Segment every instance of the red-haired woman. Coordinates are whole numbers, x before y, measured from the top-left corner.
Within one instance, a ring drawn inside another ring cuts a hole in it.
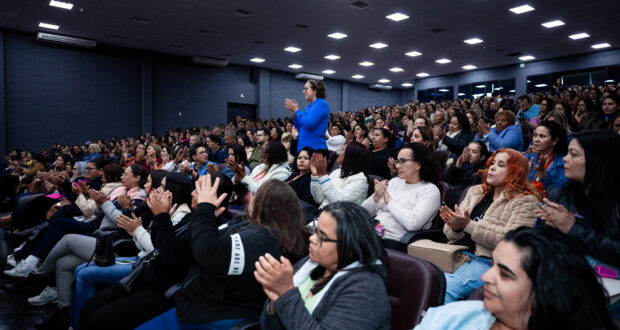
[[[487,167],[483,172],[483,179],[482,184],[471,188],[460,206],[456,205],[454,211],[445,205],[441,207],[440,214],[446,223],[443,230],[450,243],[463,239],[467,233],[475,245],[475,254],[471,254],[471,259],[458,268],[453,274],[446,273],[446,291],[445,304],[468,296],[472,292],[483,285],[481,276],[491,265],[491,252],[508,231],[522,226],[533,227],[537,217],[534,210],[538,208],[540,196],[528,180],[529,166],[527,159],[520,153],[512,149],[498,149],[487,162]]]

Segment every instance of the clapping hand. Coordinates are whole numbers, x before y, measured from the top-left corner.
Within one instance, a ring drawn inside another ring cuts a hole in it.
[[[282,256],[279,261],[268,253],[263,256],[259,257],[259,259],[255,264],[255,268],[254,275],[256,279],[262,286],[265,293],[272,302],[277,300],[281,296],[288,291],[294,288],[293,277],[294,270],[290,261],[286,258]]]
[[[296,100],[287,98],[284,102],[285,106],[290,112],[293,117],[295,116],[295,113],[298,109],[299,111],[299,106]]]
[[[121,209],[125,209],[130,208],[134,205],[133,204],[130,197],[126,194],[122,194],[118,196],[117,200]]]
[[[377,203],[384,197],[388,185],[388,181],[387,180],[379,181],[375,178],[374,183],[375,184],[373,198],[376,203]]]
[[[89,194],[90,189],[89,186],[86,185],[85,182],[81,181],[79,181],[78,184],[83,194]]]
[[[195,184],[197,196],[197,203],[209,203],[215,206],[215,215],[218,216],[224,211],[225,211],[225,207],[219,207],[226,198],[228,193],[224,193],[218,197],[217,192],[218,187],[220,182],[220,178],[216,177],[215,181],[212,186],[212,177],[210,173],[201,177],[197,180]]]
[[[171,208],[174,207],[176,210],[176,205],[172,206],[172,195],[170,191],[164,191],[162,187],[160,187],[150,192],[148,197],[146,201],[148,206],[151,210],[154,215],[165,213],[170,213]]]
[[[312,156],[310,161],[310,165],[311,171],[313,176],[317,176],[319,177],[323,176],[327,174],[327,161],[325,157],[321,154],[317,152],[315,152]]]
[[[570,231],[576,221],[575,216],[566,209],[566,208],[559,204],[551,202],[546,197],[543,200],[544,203],[541,209],[536,209],[535,212],[548,226],[556,228],[566,235]]]
[[[74,183],[72,183],[71,189],[74,194],[80,196],[78,195],[82,194],[82,190],[78,184]]]
[[[433,126],[433,131],[436,136],[437,136],[439,140],[443,140],[445,138],[446,134],[445,130],[439,126],[435,126],[434,128]]]
[[[107,196],[102,192],[97,190],[91,189],[89,193],[89,195],[95,202],[98,208],[101,209],[101,205],[102,205],[109,200],[108,196]]]
[[[388,160],[387,164],[390,171],[391,176],[395,176],[397,172],[397,170],[393,156],[392,158],[391,156]]]
[[[545,166],[549,157],[546,155],[539,155],[539,158],[537,163],[534,167],[533,165],[534,157],[532,157],[529,161],[529,167],[531,170],[532,166],[540,180],[544,179],[546,175],[546,170]]]
[[[467,224],[471,221],[470,216],[469,209],[466,209],[463,213],[460,209],[458,205],[455,205],[455,209],[453,212],[448,206],[444,205],[440,207],[440,216],[446,223],[450,227],[454,230],[460,230],[466,227]]]
[[[485,121],[482,119],[480,119],[478,123],[478,131],[481,137],[490,133],[490,124]]]
[[[127,233],[131,235],[132,236],[134,236],[134,231],[140,226],[142,226],[142,219],[138,217],[133,213],[131,218],[127,216],[120,214],[122,215],[117,216],[116,220],[118,227],[125,229]]]

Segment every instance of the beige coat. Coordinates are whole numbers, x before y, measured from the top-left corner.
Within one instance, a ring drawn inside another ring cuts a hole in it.
[[[480,256],[491,257],[491,252],[502,239],[508,231],[523,226],[532,227],[535,225],[537,217],[533,210],[537,209],[540,202],[534,195],[519,195],[509,200],[503,195],[492,203],[478,222],[471,220],[462,233],[453,230],[446,224],[442,230],[451,243],[455,242],[464,236],[464,232],[470,234],[472,239],[476,244],[476,249],[475,254]],[[467,193],[466,197],[459,207],[463,212],[466,208],[471,212],[474,208],[483,198],[483,190],[481,184],[471,188]]]
[[[87,198],[84,194],[80,194],[76,200],[75,203],[82,212],[85,217],[89,217],[94,214],[93,209],[96,204],[94,200],[90,198]],[[107,196],[118,187],[122,186],[122,182],[113,182],[107,183],[102,185],[101,190]]]

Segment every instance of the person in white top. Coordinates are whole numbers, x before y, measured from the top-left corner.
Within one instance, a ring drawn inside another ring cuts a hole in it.
[[[346,143],[346,138],[344,137],[342,127],[338,124],[332,124],[329,131],[327,143],[328,149],[337,153],[340,154],[344,147]]]
[[[397,241],[409,231],[416,231],[430,228],[433,220],[441,204],[440,191],[438,187],[440,174],[437,162],[428,148],[418,143],[410,143],[403,146],[398,155],[398,159],[394,161],[399,175],[389,181],[375,181],[374,194],[365,200],[362,205],[367,211],[385,226],[384,242],[388,248],[403,249]]]
[[[327,172],[327,160],[318,152],[313,154],[310,166],[312,172],[310,190],[315,201],[320,204],[321,208],[331,203],[342,201],[349,201],[360,205],[368,195],[368,183],[367,174],[369,170],[370,162],[370,153],[368,149],[358,142],[350,142],[340,154],[337,161],[342,166],[328,175]]]

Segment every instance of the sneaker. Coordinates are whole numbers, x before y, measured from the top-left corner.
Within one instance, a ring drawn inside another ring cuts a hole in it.
[[[28,298],[28,303],[33,306],[40,306],[52,303],[56,303],[58,300],[58,289],[55,287],[46,287],[39,295],[34,297]]]
[[[10,254],[12,255],[8,255],[7,260],[7,264],[13,267],[16,267],[17,265],[17,263],[15,259],[14,254]]]
[[[34,263],[26,262],[26,260],[24,260],[18,264],[17,265],[17,266],[12,269],[4,271],[4,274],[11,277],[15,277],[24,278],[28,277],[28,275],[37,269],[37,265]]]

